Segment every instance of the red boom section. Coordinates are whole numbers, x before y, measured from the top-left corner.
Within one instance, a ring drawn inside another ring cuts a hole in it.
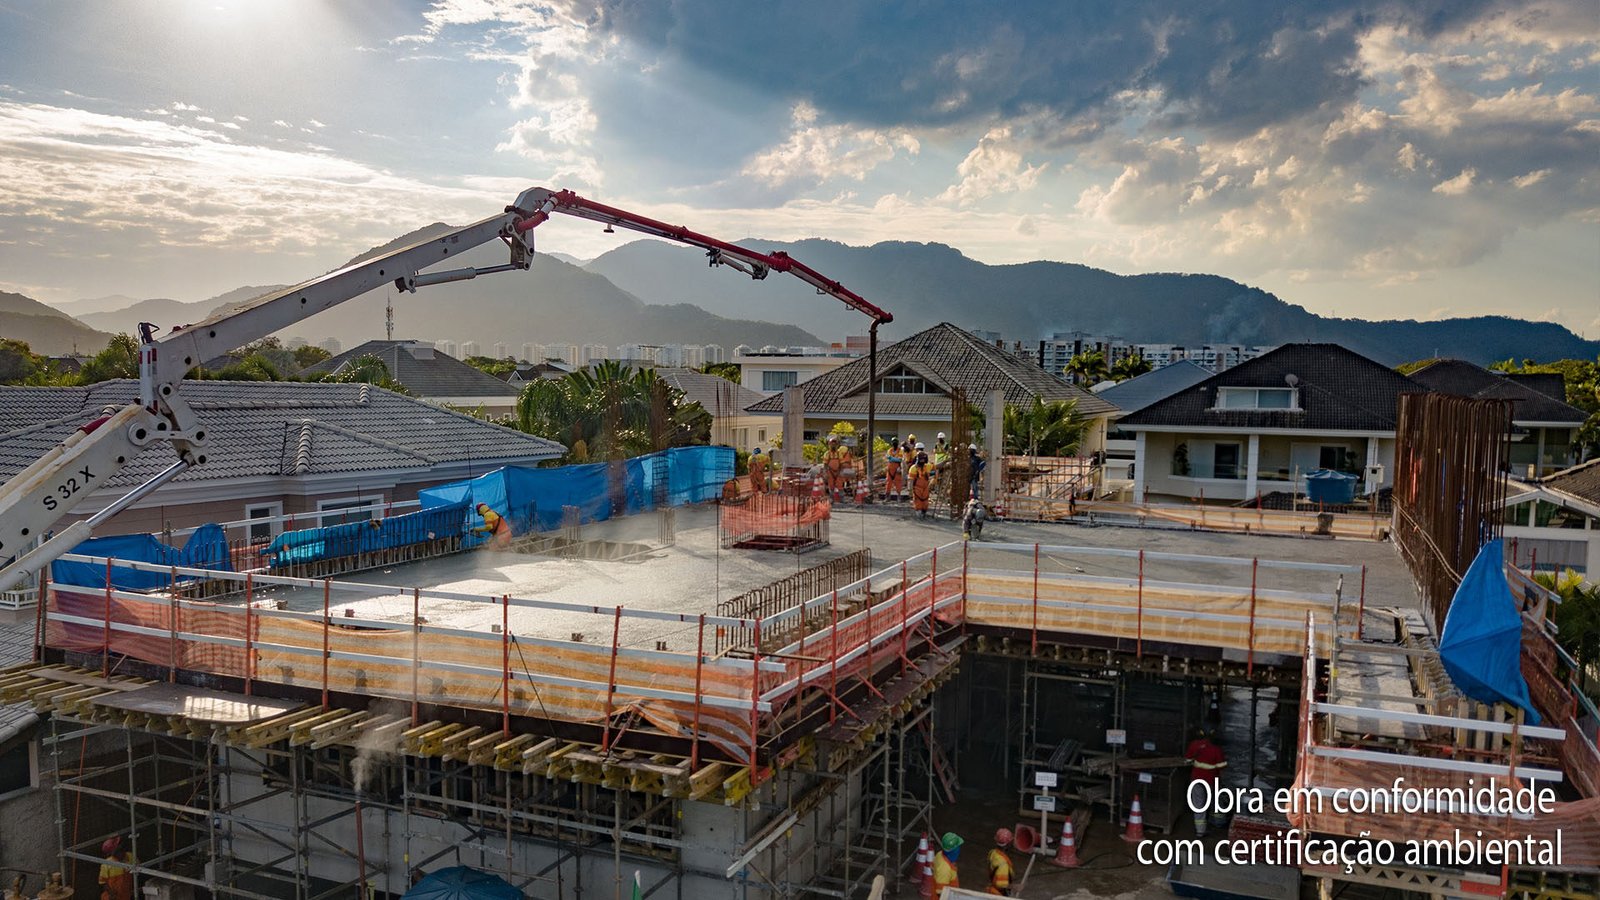
[[[714,264],[729,264],[759,280],[770,270],[789,273],[873,319],[878,324],[892,322],[893,316],[844,286],[783,252],[763,253],[693,231],[684,226],[674,225],[590,200],[568,190],[548,192],[548,210],[521,210],[527,216],[515,226],[519,233],[525,232],[549,219],[551,213],[558,212],[679,242],[707,250]]]

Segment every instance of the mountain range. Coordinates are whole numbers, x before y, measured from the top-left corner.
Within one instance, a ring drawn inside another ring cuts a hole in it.
[[[885,242],[863,248],[812,238],[794,242],[746,241],[747,246],[787,252],[892,312],[896,320],[880,334],[888,342],[944,320],[1026,341],[1067,329],[1120,337],[1131,342],[1277,344],[1298,341],[1337,342],[1388,365],[1428,356],[1458,357],[1482,364],[1505,358],[1596,358],[1600,341],[1585,340],[1558,324],[1495,316],[1428,321],[1355,319],[1321,316],[1264,291],[1220,276],[1199,274],[1121,275],[1077,264],[1043,261],[987,266],[943,244]],[[866,318],[793,278],[777,273],[758,283],[737,272],[708,267],[700,251],[656,240],[637,240],[585,262],[560,254],[538,254],[528,273],[507,273],[405,293],[388,288],[372,291],[286,330],[280,337],[335,338],[349,347],[383,333],[385,300],[393,300],[396,337],[477,342],[485,353],[497,342],[518,351],[523,343],[679,344],[816,345],[866,331]],[[107,297],[61,303],[59,311],[20,295],[0,293],[0,336],[25,338],[40,353],[91,352],[103,346],[110,332],[133,332],[138,322],[154,322],[162,332],[277,289],[278,285],[245,286],[203,301]],[[437,222],[353,257],[351,264],[449,229]],[[496,243],[464,252],[456,266],[503,264],[505,251]]]
[[[746,247],[785,251],[891,312],[896,321],[880,333],[886,341],[945,321],[1021,340],[1036,340],[1050,332],[1074,330],[1139,342],[1180,344],[1221,343],[1268,345],[1304,341],[1334,342],[1390,365],[1427,356],[1457,357],[1483,364],[1506,358],[1596,358],[1600,341],[1584,340],[1559,324],[1495,316],[1428,321],[1396,320],[1375,321],[1320,316],[1265,291],[1220,276],[1200,274],[1121,275],[1077,264],[1041,261],[1010,265],[986,265],[942,244],[886,242],[863,248],[812,238],[798,242],[745,241]],[[659,241],[634,241],[599,256],[584,267],[653,302],[693,302],[711,312],[791,322],[821,335],[864,333],[866,322],[860,314],[817,294],[798,279],[775,275],[754,286],[744,275],[707,268],[699,251]]]

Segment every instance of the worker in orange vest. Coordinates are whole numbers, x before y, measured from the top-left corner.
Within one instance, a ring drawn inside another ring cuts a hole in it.
[[[914,462],[909,471],[913,508],[917,511],[920,518],[927,518],[930,503],[933,473],[933,468],[922,445],[918,445],[918,452]]]
[[[1010,857],[1006,850],[1012,843],[1013,837],[1011,830],[1001,827],[995,834],[996,847],[989,852],[988,859],[990,878],[987,893],[991,895],[1010,896],[1011,880],[1014,874],[1014,866]]]
[[[935,900],[942,900],[946,888],[959,888],[959,874],[956,864],[959,860],[960,848],[964,842],[960,836],[952,832],[947,832],[941,838],[940,849],[934,856],[933,868]]]
[[[849,450],[841,445],[837,435],[829,435],[824,459],[826,486],[833,500],[838,501],[844,486],[844,470],[850,462],[851,458]]]
[[[883,497],[884,501],[901,499],[903,493],[904,485],[902,466],[904,459],[904,452],[898,439],[893,439],[885,456],[885,487]]]
[[[752,494],[764,494],[767,490],[768,458],[758,446],[749,458],[749,481]]]
[[[101,850],[106,859],[100,867],[98,880],[101,887],[101,900],[133,900],[133,876],[132,867],[137,864],[132,851],[123,847],[123,836],[116,835],[103,842]]]
[[[476,533],[484,533],[489,535],[491,541],[497,549],[504,549],[509,547],[512,539],[511,527],[506,519],[497,513],[485,503],[479,502],[475,508],[484,521],[483,525],[475,527],[471,530]]]

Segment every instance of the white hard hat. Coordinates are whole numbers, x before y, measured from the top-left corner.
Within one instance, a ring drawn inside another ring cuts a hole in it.
[[[943,432],[939,432],[937,435],[937,439],[942,440],[946,439],[946,434]]]
[[[925,449],[925,444],[919,441],[916,445],[916,449],[921,450]]]
[[[969,444],[969,450],[975,451],[979,448],[974,444]]]

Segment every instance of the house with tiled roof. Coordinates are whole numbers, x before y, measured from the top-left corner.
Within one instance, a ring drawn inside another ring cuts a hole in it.
[[[1135,433],[1134,500],[1189,499],[1237,501],[1276,491],[1304,490],[1304,475],[1321,468],[1358,476],[1360,493],[1371,493],[1392,484],[1398,398],[1403,393],[1424,391],[1422,386],[1390,368],[1335,344],[1285,344],[1122,417],[1117,427]]]
[[[437,404],[446,404],[466,410],[481,410],[485,416],[504,416],[514,412],[521,387],[490,375],[436,349],[434,343],[414,340],[371,340],[307,368],[300,375],[305,378],[317,378],[337,373],[362,357],[373,356],[382,361],[393,379],[401,384],[412,396]]]
[[[697,403],[713,417],[711,443],[734,447],[747,453],[758,447],[770,450],[772,439],[782,431],[781,414],[770,412],[750,412],[747,408],[766,399],[765,395],[723,377],[686,368],[656,368],[657,375],[671,387],[682,392],[686,401]]]
[[[1007,404],[1030,404],[1034,401],[1074,400],[1081,415],[1095,421],[1082,452],[1099,450],[1104,439],[1106,421],[1118,407],[950,323],[942,323],[878,349],[877,433],[884,438],[903,437],[914,433],[926,439],[952,428],[952,395],[962,391],[970,404],[981,405],[993,390],[1003,391]],[[859,358],[800,383],[804,404],[806,441],[815,441],[842,420],[864,431],[868,406],[869,359]],[[748,406],[751,413],[782,414],[783,400],[781,393]]]
[[[371,385],[356,383],[187,381],[182,393],[207,427],[207,463],[189,470],[109,521],[102,533],[153,531],[217,522],[270,518],[412,500],[420,488],[479,475],[502,465],[532,465],[564,455],[561,445]],[[137,399],[139,382],[123,378],[83,387],[0,387],[0,481],[14,476],[84,424]],[[77,508],[81,516],[100,509],[177,460],[171,446],[156,442]],[[270,522],[252,537],[271,537],[282,525]]]
[[[1525,568],[1535,563],[1543,571],[1572,569],[1592,583],[1600,582],[1600,459],[1596,459],[1538,478],[1510,477],[1504,497],[1503,525],[1505,538],[1514,549],[1517,563]]]
[[[1410,378],[1432,391],[1479,399],[1509,400],[1512,405],[1513,430],[1508,451],[1508,461],[1514,474],[1520,477],[1538,477],[1566,469],[1578,462],[1576,437],[1588,415],[1565,402],[1566,393],[1564,379],[1560,373],[1540,373],[1521,376],[1510,376],[1488,370],[1467,361],[1455,359],[1436,359],[1410,374]]]

